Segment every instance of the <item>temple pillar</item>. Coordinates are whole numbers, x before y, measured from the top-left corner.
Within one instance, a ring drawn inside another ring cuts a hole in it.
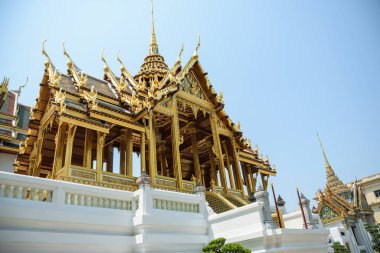
[[[120,167],[120,173],[121,175],[125,175],[126,173],[126,152],[127,140],[126,142],[127,136],[127,129],[121,129],[120,140],[120,164],[119,169]]]
[[[55,179],[56,177],[56,173],[61,169],[62,165],[63,156],[64,140],[65,129],[66,125],[61,122],[59,122],[57,133],[55,137],[55,145],[54,158],[52,170],[52,179]]]
[[[218,185],[218,181],[216,171],[215,162],[215,158],[213,148],[213,144],[211,139],[209,138],[205,141],[207,141],[208,147],[209,156],[210,162],[210,166],[211,180],[215,182],[213,183],[216,185]],[[211,183],[210,184],[211,186]]]
[[[249,186],[251,190],[251,192],[255,193],[255,185],[257,184],[253,184],[253,180],[254,180],[253,178],[251,165],[249,164],[247,164],[247,168],[248,180]]]
[[[77,126],[73,124],[68,124],[67,131],[67,139],[65,155],[64,167],[66,170],[66,176],[68,176],[69,170],[70,169],[72,156],[73,144],[74,139]]]
[[[199,157],[198,151],[196,134],[197,130],[194,126],[188,128],[188,131],[191,135],[192,148],[193,158],[193,162],[195,175],[197,182],[202,182],[200,166]]]
[[[205,168],[203,164],[200,170],[201,174],[201,181],[203,186],[206,186],[205,175]]]
[[[153,118],[153,113],[151,113],[151,114],[148,121],[149,123],[149,143],[148,147],[149,159],[149,175],[151,179],[152,182],[155,183],[155,179],[157,170],[156,147],[156,138],[154,125]]]
[[[126,133],[126,175],[128,176],[132,176],[133,172],[133,145],[132,132],[129,128]]]
[[[234,174],[236,179],[235,182],[237,189],[244,191],[241,169],[239,159],[239,155],[236,147],[236,143],[234,138],[231,138],[232,152],[233,166],[235,170]]]
[[[180,144],[180,137],[179,122],[178,118],[177,101],[176,97],[174,95],[173,100],[173,106],[172,110],[173,114],[172,121],[172,126],[171,130],[172,138],[172,143],[173,163],[173,170],[175,175],[177,179],[177,188],[182,191],[182,172],[181,167],[180,152],[179,148]]]
[[[141,168],[141,174],[146,172],[146,165],[145,148],[145,132],[141,132],[140,135],[140,152],[141,160],[140,164]]]
[[[269,175],[267,175],[260,173],[262,181],[262,184],[265,191],[267,190]]]
[[[217,158],[218,158],[218,165],[220,173],[221,183],[222,187],[223,187],[225,192],[227,193],[228,191],[227,183],[226,179],[224,163],[222,155],[222,151],[220,141],[219,132],[216,124],[217,120],[216,113],[212,111],[210,120],[214,144]]]
[[[244,180],[246,184],[248,196],[250,196],[252,193],[251,185],[249,180],[248,173],[248,166],[246,165],[242,165],[243,169],[243,174]]]
[[[227,145],[225,141],[223,141],[222,146],[223,144],[223,148],[225,155],[226,161],[228,172],[228,173],[230,184],[231,189],[236,189],[234,181],[234,177],[231,166],[228,152]]]
[[[107,147],[107,164],[106,171],[109,172],[113,172],[113,147],[112,143],[109,143]]]
[[[105,133],[103,132],[99,132],[98,130],[97,134],[97,138],[96,157],[96,163],[97,179],[98,183],[100,180],[100,176],[103,169],[103,151],[105,139]]]
[[[48,129],[40,129],[39,133],[38,134],[38,138],[36,148],[36,154],[35,159],[33,172],[33,176],[35,176],[39,177],[40,175],[40,170],[42,158],[42,150],[45,137],[47,130]]]
[[[163,176],[168,176],[166,172],[166,158],[165,154],[166,150],[166,142],[161,140],[159,144],[160,160],[160,175]]]
[[[86,129],[85,136],[84,154],[83,159],[83,167],[90,169],[92,168],[92,145],[93,141],[92,136],[92,130],[88,129]]]

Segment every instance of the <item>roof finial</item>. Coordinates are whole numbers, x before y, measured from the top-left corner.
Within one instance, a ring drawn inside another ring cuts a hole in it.
[[[182,46],[178,55],[177,62],[181,62],[181,56],[183,52],[184,48],[184,46],[182,42]]]
[[[101,59],[104,63],[104,69],[103,67],[104,71],[107,71],[109,68],[108,64],[104,57],[104,52],[105,48],[102,48],[101,57]]]
[[[152,25],[151,43],[150,45],[149,54],[150,55],[155,55],[159,54],[158,46],[156,40],[155,30],[154,23],[154,15],[153,4],[153,0],[151,0],[151,7]]]
[[[45,64],[51,64],[51,62],[50,58],[45,50],[45,41],[46,43],[47,39],[45,39],[42,44],[42,53],[46,58]]]
[[[26,79],[26,82],[18,88],[17,92],[20,94],[21,94],[21,89],[25,87],[28,82],[28,76]]]
[[[198,55],[198,50],[200,46],[200,35],[198,32],[198,42],[196,48],[194,52],[193,57],[197,57]]]
[[[63,41],[63,51],[64,55],[67,57],[67,66],[70,67],[70,66],[73,62],[70,56],[66,50],[65,47],[65,42],[67,41]]]
[[[331,166],[328,161],[327,157],[325,153],[324,148],[318,133],[317,132],[317,136],[321,147],[325,162],[326,170],[331,170]]]

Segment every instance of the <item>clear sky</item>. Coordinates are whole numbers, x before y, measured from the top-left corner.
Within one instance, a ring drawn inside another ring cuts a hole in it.
[[[349,0],[324,0],[314,1],[296,0],[266,1],[174,0],[155,0],[155,20],[157,38],[160,51],[169,66],[174,63],[182,42],[185,48],[182,60],[185,64],[196,47],[198,32],[201,36],[200,61],[216,91],[223,91],[226,111],[234,121],[240,120],[243,131],[264,155],[268,154],[272,163],[277,164],[278,176],[271,179],[277,190],[287,202],[288,209],[296,209],[296,186],[300,188],[310,199],[318,189],[325,186],[325,172],[323,159],[316,136],[319,131],[331,164],[342,181],[349,181],[380,172],[380,1],[374,0],[353,1]],[[110,0],[104,1],[30,1],[0,0],[0,18],[1,36],[0,57],[1,61],[0,78],[4,76],[10,77],[10,88],[17,88],[29,76],[29,82],[21,96],[21,102],[30,105],[35,103],[44,68],[44,58],[41,54],[41,42],[47,38],[46,49],[54,64],[62,71],[66,71],[66,61],[62,52],[62,41],[66,39],[66,47],[76,64],[86,72],[99,78],[103,77],[102,63],[100,59],[101,49],[105,47],[105,56],[114,72],[119,73],[119,65],[116,60],[116,53],[120,49],[122,59],[132,74],[136,73],[148,51],[151,30],[150,0],[132,1]]]

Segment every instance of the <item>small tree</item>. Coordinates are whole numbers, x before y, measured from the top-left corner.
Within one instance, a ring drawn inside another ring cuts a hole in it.
[[[367,223],[364,225],[366,229],[370,234],[372,238],[372,246],[375,252],[379,253],[380,251],[380,229],[379,225],[372,225]]]
[[[339,242],[334,242],[332,246],[333,250],[334,248],[334,253],[347,253],[348,251],[344,245],[343,245]]]
[[[218,238],[213,240],[201,250],[205,253],[219,253],[223,252],[221,250],[225,243],[226,239],[224,238]]]
[[[244,248],[241,244],[235,243],[231,243],[225,244],[226,239],[224,238],[218,238],[213,240],[201,250],[205,253],[251,253],[250,249]]]
[[[228,243],[222,247],[222,253],[251,253],[251,250],[243,247],[241,244],[237,243]]]

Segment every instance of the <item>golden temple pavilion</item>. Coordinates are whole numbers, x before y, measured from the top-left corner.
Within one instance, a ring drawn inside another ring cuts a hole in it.
[[[317,194],[316,199],[318,203],[318,207],[313,210],[314,212],[319,214],[323,223],[326,224],[332,223],[338,221],[343,221],[343,223],[348,224],[354,223],[360,218],[369,223],[374,223],[373,212],[370,208],[360,187],[354,183],[351,188],[348,187],[338,178],[328,160],[321,142],[319,139],[324,158],[326,170],[326,186],[324,191],[320,190]]]
[[[133,163],[139,162],[141,169],[141,173],[146,172],[151,179],[151,187],[184,192],[192,192],[197,183],[203,185],[210,194],[218,194],[218,198],[228,199],[226,208],[232,208],[246,204],[247,197],[256,191],[257,180],[267,189],[269,176],[276,176],[276,170],[270,163],[268,157],[264,158],[243,134],[238,123],[232,121],[225,111],[222,92],[217,93],[200,63],[198,53],[200,45],[199,41],[191,58],[183,65],[181,61],[182,48],[174,65],[169,68],[160,52],[156,39],[152,11],[152,31],[149,51],[138,73],[134,75],[130,73],[118,55],[117,59],[121,66],[121,72],[118,76],[110,69],[102,53],[101,59],[104,64],[104,75],[102,79],[94,77],[83,71],[77,66],[65,48],[63,52],[67,59],[67,74],[55,68],[43,45],[42,52],[46,59],[45,67],[36,104],[32,109],[26,139],[21,144],[15,167],[16,173],[106,187],[129,190],[135,190],[137,175],[133,175]],[[119,159],[115,159],[115,152],[119,153]],[[132,159],[136,153],[139,159]]]

